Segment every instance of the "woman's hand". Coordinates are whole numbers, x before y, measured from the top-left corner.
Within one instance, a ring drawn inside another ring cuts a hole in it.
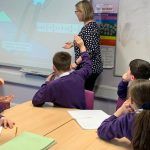
[[[73,43],[71,42],[66,42],[64,46],[62,47],[65,49],[69,49],[73,47]]]

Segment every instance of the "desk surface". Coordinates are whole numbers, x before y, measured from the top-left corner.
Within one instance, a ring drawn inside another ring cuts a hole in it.
[[[14,121],[16,125],[18,128],[18,134],[19,134],[24,131],[27,131],[35,133],[42,135],[44,135],[54,130],[63,125],[69,121],[73,119],[72,118],[68,113],[67,110],[69,110],[64,108],[48,107],[33,107],[33,106],[30,100],[28,102],[21,104],[20,104],[5,111],[4,111],[3,115]],[[3,129],[2,132],[3,139],[1,136],[0,144],[1,144],[9,140],[13,137],[14,137],[14,131],[10,131],[10,129],[7,130]],[[8,135],[7,132],[9,132],[9,136],[6,135]],[[12,132],[12,136],[11,134]]]
[[[124,138],[119,140],[120,139],[116,139],[111,142],[106,142],[98,138],[96,131],[97,130],[87,130],[81,129],[81,127],[73,120],[71,120],[71,121],[54,131],[46,135],[47,137],[51,137],[55,139],[56,140],[56,144],[50,148],[52,149],[50,150],[61,150],[59,149],[66,150],[78,150],[76,149],[85,150],[100,150],[98,149],[105,150],[129,150],[131,149],[131,145],[129,141],[128,140]]]
[[[28,131],[49,137],[53,138],[56,140],[56,144],[51,147],[51,150],[77,150],[75,149],[84,150],[100,150],[98,149],[105,150],[129,150],[131,149],[131,145],[129,141],[125,138],[121,139],[120,140],[116,139],[109,143],[102,140],[98,138],[96,131],[97,130],[85,130],[80,127],[75,120],[73,120],[66,110],[69,110],[64,108],[48,107],[40,108],[32,106],[31,101],[24,103],[11,108],[11,109],[6,110],[4,113],[5,116],[13,120],[18,128],[18,134],[22,133],[24,131]],[[10,140],[15,137],[15,127],[12,129],[6,129],[8,130],[3,129],[1,135],[0,140],[0,144],[4,143]]]

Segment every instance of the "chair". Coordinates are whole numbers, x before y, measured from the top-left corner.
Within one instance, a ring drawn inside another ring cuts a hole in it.
[[[85,95],[86,105],[86,109],[93,109],[94,103],[94,92],[93,91],[85,90]]]
[[[5,103],[1,102],[0,103],[0,113],[4,111],[5,110],[10,108],[10,102]]]
[[[7,102],[3,103],[5,102],[0,102],[0,113],[6,109],[10,108],[10,102]],[[1,77],[0,79],[0,86],[3,86],[4,85],[4,81]],[[4,96],[0,96],[0,98],[2,97]]]

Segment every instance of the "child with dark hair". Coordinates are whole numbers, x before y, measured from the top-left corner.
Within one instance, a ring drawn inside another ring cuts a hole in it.
[[[135,59],[130,62],[128,71],[122,76],[122,79],[118,86],[118,92],[117,90],[118,98],[117,103],[116,110],[124,103],[127,98],[127,91],[129,82],[134,80],[137,79],[149,79],[150,77],[150,63],[144,60],[140,59]]]
[[[65,52],[59,52],[54,55],[53,60],[53,66],[54,74],[52,74],[48,77],[46,81],[37,92],[34,96],[32,102],[34,106],[41,106],[46,102],[51,102],[56,106],[70,108],[86,109],[84,86],[85,79],[92,73],[92,64],[89,55],[86,51],[83,41],[79,36],[75,36],[74,40],[76,45],[80,48],[80,52],[81,54],[83,67],[79,70],[71,71],[71,57],[69,53]],[[52,79],[55,75],[56,76],[54,80]]]
[[[98,133],[99,137],[103,139],[108,141],[114,138],[120,138],[125,137],[129,139],[132,143],[133,149],[136,150],[149,150],[150,148],[150,142],[149,144],[150,138],[150,80],[139,79],[132,82],[129,88],[129,93],[130,99],[129,99],[125,102],[123,104],[114,114],[115,115],[110,116],[108,119],[104,120],[98,129]]]

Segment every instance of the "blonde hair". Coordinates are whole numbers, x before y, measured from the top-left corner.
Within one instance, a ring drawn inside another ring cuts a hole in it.
[[[81,11],[83,14],[82,22],[83,21],[88,21],[93,19],[93,8],[91,2],[90,2],[87,0],[83,0],[79,2],[75,5],[75,6],[77,10]]]

